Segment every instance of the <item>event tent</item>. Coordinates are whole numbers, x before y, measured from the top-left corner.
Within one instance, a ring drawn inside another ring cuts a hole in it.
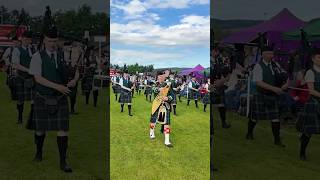
[[[282,10],[282,11],[272,18],[257,25],[247,28],[243,29],[232,34],[221,41],[222,44],[242,44],[249,43],[253,41],[258,38],[258,33],[266,33],[266,37],[270,44],[275,44],[275,48],[283,50],[290,50],[298,47],[300,42],[286,41],[282,39],[282,33],[291,30],[301,27],[306,23],[294,15],[286,8]]]
[[[318,19],[313,20],[306,24],[302,28],[305,33],[306,33],[306,37],[308,41],[319,41],[320,39],[320,18]],[[283,35],[284,39],[291,40],[300,40],[301,38],[301,28],[296,28],[298,29],[293,30],[283,33]]]

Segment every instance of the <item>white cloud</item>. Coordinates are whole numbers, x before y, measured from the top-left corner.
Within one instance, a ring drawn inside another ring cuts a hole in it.
[[[206,47],[209,45],[210,35],[210,16],[203,16],[189,15],[187,16],[183,16],[179,24],[174,25],[166,27],[161,26],[151,21],[147,22],[148,21],[139,20],[131,21],[125,24],[115,23],[111,23],[111,42],[117,42],[127,44],[145,45],[158,46],[197,46],[201,45]]]

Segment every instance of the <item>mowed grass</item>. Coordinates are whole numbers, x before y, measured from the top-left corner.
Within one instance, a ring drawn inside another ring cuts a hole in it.
[[[218,171],[214,173],[214,179],[217,180],[258,180],[304,180],[309,179],[316,180],[320,178],[320,141],[319,136],[312,136],[307,153],[309,161],[303,162],[298,159],[300,144],[299,135],[293,126],[282,126],[281,135],[283,138],[283,143],[287,146],[284,148],[280,148],[273,145],[273,139],[270,122],[268,121],[259,121],[255,130],[255,140],[251,141],[248,141],[244,138],[247,131],[247,118],[238,115],[234,113],[228,112],[227,117],[228,121],[232,123],[232,127],[229,129],[222,129],[220,120],[217,117],[219,112],[215,111],[215,142],[214,161]]]
[[[44,154],[44,159],[40,164],[32,161],[35,152],[34,137],[34,132],[25,129],[25,126],[29,112],[30,104],[26,102],[24,113],[24,125],[16,125],[17,116],[16,107],[16,103],[10,100],[9,91],[5,83],[5,76],[2,72],[0,75],[0,155],[0,180],[61,180],[76,179],[74,180],[106,179],[108,166],[107,155],[107,128],[106,113],[107,89],[100,91],[99,98],[98,107],[93,107],[92,96],[91,97],[90,105],[85,105],[84,98],[79,90],[78,95],[76,109],[80,114],[76,116],[71,116],[70,123],[69,143],[68,156],[68,161],[75,172],[69,174],[63,173],[59,168],[59,157],[56,139],[56,132],[48,132],[45,140],[43,152]]]
[[[186,99],[182,98],[183,102],[178,102],[177,109],[177,117],[172,114],[170,139],[174,146],[171,150],[164,145],[164,138],[160,131],[160,126],[156,126],[156,140],[149,140],[149,123],[151,111],[151,103],[146,101],[142,90],[141,95],[135,94],[133,100],[133,116],[129,117],[126,105],[123,113],[120,113],[120,104],[116,101],[113,93],[111,92],[110,112],[111,114],[111,144],[110,148],[111,154],[111,179],[150,180],[160,180],[164,179],[177,180],[205,180],[210,178],[210,159],[209,112],[203,112],[203,106],[199,102],[199,109],[196,109],[194,102],[190,102],[190,106],[186,106]]]

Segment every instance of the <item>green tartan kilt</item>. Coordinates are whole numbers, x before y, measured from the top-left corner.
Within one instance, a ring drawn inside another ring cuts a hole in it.
[[[199,92],[189,89],[188,95],[187,99],[188,97],[188,100],[198,100],[199,94]]]
[[[210,93],[206,93],[202,99],[203,104],[210,104]]]
[[[151,114],[150,123],[156,123],[158,117],[159,109],[158,107],[158,109],[152,116]],[[170,110],[167,109],[166,117],[167,121],[165,125],[170,125]]]
[[[146,87],[145,90],[144,94],[147,95],[152,95],[152,87]]]
[[[82,84],[81,89],[82,87],[82,92],[90,92],[93,88],[93,77],[89,76],[87,76],[83,78],[82,81],[81,86]]]
[[[34,105],[33,118],[31,121],[29,129],[32,129],[38,131],[68,131],[69,129],[69,109],[67,96],[63,96],[59,99],[58,96],[51,96],[50,98],[58,98],[58,102],[56,106],[47,105],[46,103],[46,99],[44,98],[48,98],[50,97],[48,96],[43,96],[37,93],[35,96],[34,101]]]
[[[117,94],[121,92],[121,86],[120,86],[116,84],[117,85],[113,85],[112,87],[115,94]]]
[[[224,88],[217,88],[215,92],[213,94],[213,98],[212,96],[213,103],[214,105],[218,105],[223,104],[224,106],[225,102],[225,93]],[[210,99],[210,96],[209,97]]]
[[[131,92],[123,89],[121,89],[120,97],[119,98],[118,102],[122,104],[123,103],[131,103],[132,101],[132,96]]]
[[[251,111],[251,115],[252,119],[257,120],[270,120],[279,119],[279,112],[277,98],[276,96],[270,96],[259,93],[260,94],[255,94],[252,99],[250,105]]]
[[[305,104],[303,110],[298,114],[297,127],[298,131],[309,134],[320,134],[320,111],[319,100],[313,97],[310,97],[309,101]]]
[[[28,78],[26,79],[20,76],[17,76],[16,79],[15,84],[16,82],[16,92],[17,100],[18,102],[31,101],[33,99],[34,93],[33,86],[34,88],[34,82],[33,78]]]

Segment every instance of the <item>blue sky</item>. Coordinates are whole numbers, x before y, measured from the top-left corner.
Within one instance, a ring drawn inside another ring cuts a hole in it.
[[[111,63],[120,65],[137,63],[147,65],[153,64],[155,68],[172,67],[192,67],[199,64],[209,68],[209,62],[210,12],[210,0],[177,0],[173,1],[167,0],[137,0],[127,1],[111,0]]]

